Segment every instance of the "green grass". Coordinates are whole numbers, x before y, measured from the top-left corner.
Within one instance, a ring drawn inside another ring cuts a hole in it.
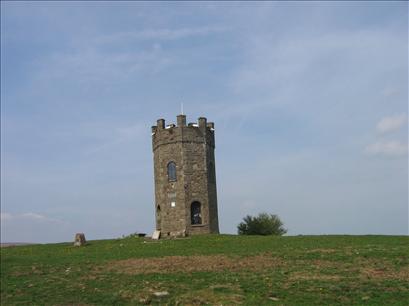
[[[75,247],[70,243],[22,246],[1,249],[1,305],[134,305],[143,304],[192,305],[333,305],[337,304],[352,305],[409,305],[409,236],[304,236],[282,237],[208,235],[175,240],[162,240],[158,242],[145,242],[142,238],[90,241],[86,247]],[[168,296],[156,297],[153,293],[158,291],[168,291]],[[155,270],[156,262],[163,266]]]

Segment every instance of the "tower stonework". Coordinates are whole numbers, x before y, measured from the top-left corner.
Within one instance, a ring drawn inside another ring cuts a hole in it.
[[[214,148],[215,150],[214,123],[207,123],[207,119],[202,117],[198,119],[198,123],[192,123],[186,124],[186,115],[177,115],[177,125],[173,124],[166,126],[164,118],[157,120],[157,125],[152,127],[152,141],[154,160],[155,200],[156,229],[161,231],[162,237],[178,236],[186,233],[187,235],[213,233],[219,233]]]

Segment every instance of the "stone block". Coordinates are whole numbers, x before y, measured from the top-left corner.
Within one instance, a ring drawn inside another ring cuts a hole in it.
[[[161,232],[159,230],[155,230],[153,234],[152,235],[152,239],[154,240],[158,240],[160,237]]]
[[[75,237],[74,246],[82,246],[86,244],[86,241],[84,233],[76,233]]]

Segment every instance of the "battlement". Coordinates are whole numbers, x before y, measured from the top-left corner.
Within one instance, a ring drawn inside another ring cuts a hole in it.
[[[152,126],[152,145],[154,150],[160,146],[172,143],[204,143],[214,148],[215,147],[214,130],[214,122],[207,122],[206,117],[200,117],[196,123],[190,123],[186,124],[186,115],[177,115],[177,124],[172,123],[167,125],[164,119],[157,119],[157,126]]]
[[[157,125],[151,127],[152,135],[156,133],[159,130],[164,130],[176,128],[180,127],[199,128],[204,130],[207,129],[214,131],[214,123],[212,122],[207,122],[207,118],[203,117],[199,117],[197,123],[193,123],[191,122],[186,125],[186,115],[178,115],[176,120],[177,124],[172,123],[166,126],[165,119],[161,119],[163,118],[157,120]]]

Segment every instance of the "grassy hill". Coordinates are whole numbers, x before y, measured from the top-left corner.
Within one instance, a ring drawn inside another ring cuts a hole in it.
[[[90,241],[86,247],[75,247],[68,243],[11,247],[1,249],[1,305],[123,305],[127,304],[212,305],[330,305],[339,304],[352,305],[409,305],[409,236],[307,236],[279,237],[208,235],[175,240],[146,241],[142,238]],[[155,296],[159,292],[165,292],[163,296]]]

